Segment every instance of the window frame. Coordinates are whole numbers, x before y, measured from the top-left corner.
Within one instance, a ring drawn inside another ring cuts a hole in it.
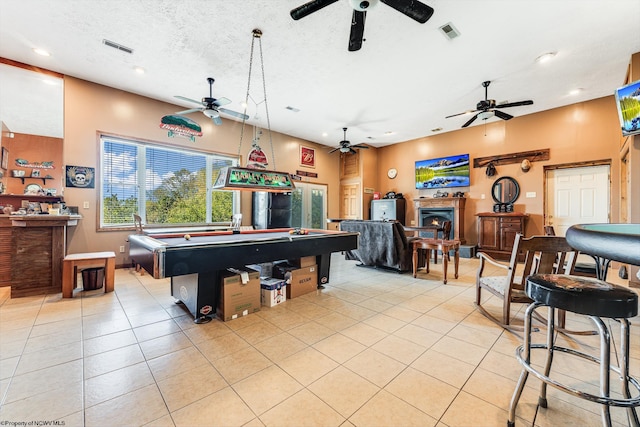
[[[120,136],[98,131],[97,137],[99,146],[98,155],[98,164],[96,182],[98,191],[97,212],[97,231],[119,231],[136,229],[132,216],[131,222],[115,224],[104,224],[104,205],[105,193],[104,189],[105,171],[105,142],[113,142],[136,147],[136,172],[137,180],[136,187],[138,213],[143,219],[144,224],[146,219],[146,156],[148,148],[160,150],[182,152],[205,157],[206,189],[206,218],[204,223],[183,223],[145,224],[148,228],[160,227],[202,226],[217,227],[228,227],[230,221],[220,222],[206,221],[211,219],[212,211],[212,195],[214,191],[230,192],[227,190],[216,190],[212,188],[215,181],[213,167],[214,161],[230,161],[232,166],[239,166],[239,156],[174,145],[132,137]],[[232,192],[232,214],[239,214],[241,210],[241,199],[239,191],[235,190]]]

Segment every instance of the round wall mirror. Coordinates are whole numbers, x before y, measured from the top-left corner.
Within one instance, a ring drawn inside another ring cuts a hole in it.
[[[514,178],[510,177],[502,177],[495,181],[492,188],[492,197],[496,203],[507,204],[512,204],[518,199],[520,191],[519,184]]]

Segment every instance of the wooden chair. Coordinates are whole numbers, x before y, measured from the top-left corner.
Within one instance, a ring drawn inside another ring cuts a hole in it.
[[[135,228],[136,230],[136,234],[144,234],[141,217],[137,214],[133,214]],[[140,264],[136,263],[132,258],[131,262],[135,266],[135,270],[136,272],[140,272],[141,275],[144,275],[144,269],[141,268]]]
[[[531,274],[543,273],[572,274],[577,253],[566,241],[564,237],[554,236],[536,236],[525,239],[519,232],[516,236],[509,264],[499,262],[481,251],[478,255],[480,259],[476,282],[476,305],[482,314],[507,329],[514,328],[510,324],[510,309],[512,303],[524,303],[528,304],[533,301],[526,296],[524,289],[524,279]],[[482,305],[482,289],[485,289],[502,300],[502,317],[497,317],[488,312]],[[504,270],[504,274],[499,276],[485,276],[485,268],[489,265]],[[518,262],[519,256],[525,258],[523,263]]]
[[[144,234],[141,217],[137,214],[133,214],[135,228],[136,230],[136,234]]]
[[[589,254],[590,257],[594,258],[594,262],[583,262],[579,259],[585,257],[584,253],[583,256],[577,258],[572,274],[574,275],[588,277],[598,278],[597,270],[596,266],[597,260]],[[544,226],[545,235],[550,236],[556,236],[555,231],[553,226]],[[605,271],[603,280],[606,280],[606,271]]]

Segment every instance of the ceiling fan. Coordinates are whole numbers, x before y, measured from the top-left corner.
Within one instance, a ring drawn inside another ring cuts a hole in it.
[[[348,51],[356,51],[360,49],[362,45],[366,15],[366,11],[376,5],[379,1],[389,6],[420,23],[425,23],[434,14],[434,9],[416,0],[349,0],[354,10],[352,15],[350,36],[348,47]],[[298,20],[307,16],[325,7],[338,1],[339,0],[312,0],[290,11],[290,15],[294,20]]]
[[[356,152],[354,148],[364,149],[368,149],[369,147],[363,144],[351,145],[350,141],[346,140],[346,134],[347,128],[343,127],[344,137],[342,141],[340,141],[339,146],[329,151],[329,154],[339,150],[342,153],[348,153],[355,154]]]
[[[200,101],[195,100],[185,97],[179,95],[174,97],[201,105],[203,107],[190,109],[174,113],[179,115],[188,114],[193,112],[200,111],[206,116],[212,119],[215,125],[222,125],[222,121],[219,114],[222,113],[245,120],[249,119],[248,115],[220,107],[223,105],[229,104],[231,101],[225,97],[217,99],[212,97],[212,86],[214,82],[214,78],[209,77],[207,80],[210,86],[210,92],[209,97],[205,97]]]
[[[462,129],[468,126],[478,118],[482,120],[486,120],[494,116],[494,115],[504,120],[509,120],[514,117],[497,109],[498,108],[504,108],[527,105],[533,105],[533,100],[528,100],[502,104],[497,105],[495,100],[489,99],[487,94],[490,81],[486,81],[481,84],[485,89],[485,99],[478,102],[476,106],[476,110],[467,111],[462,113],[455,114],[445,117],[449,118],[465,114],[479,112],[462,125]]]

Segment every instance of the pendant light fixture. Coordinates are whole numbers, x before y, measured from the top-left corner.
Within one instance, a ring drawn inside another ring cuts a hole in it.
[[[225,190],[263,191],[272,192],[287,192],[296,189],[289,173],[266,170],[261,167],[269,163],[265,159],[262,166],[257,162],[251,161],[249,154],[247,167],[226,167],[222,168],[213,188]],[[247,112],[249,99],[255,99],[250,95],[255,41],[258,40],[262,76],[263,98],[260,102],[254,102],[257,110],[259,105],[264,104],[267,126],[267,132],[271,149],[271,160],[275,169],[275,156],[273,147],[267,99],[261,38],[262,31],[255,28],[252,32],[252,38],[247,89],[244,105],[244,117],[248,117]],[[241,152],[246,122],[246,118],[243,118],[238,149],[238,158],[241,158]],[[257,145],[256,136],[259,135],[255,127],[252,153]]]

